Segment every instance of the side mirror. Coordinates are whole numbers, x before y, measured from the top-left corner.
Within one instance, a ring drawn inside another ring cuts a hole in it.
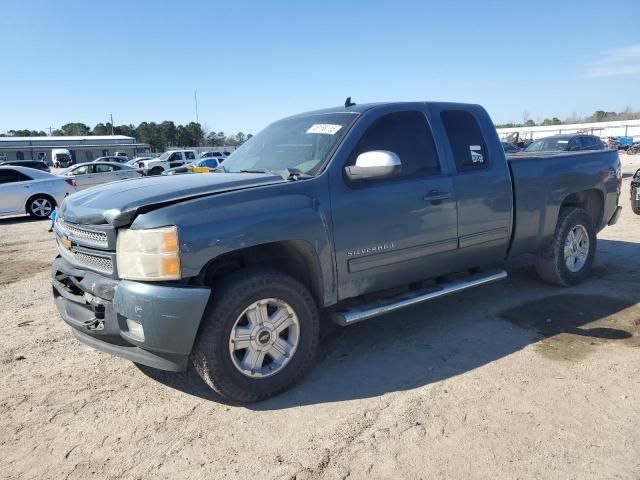
[[[355,182],[382,179],[396,176],[401,173],[402,165],[398,156],[394,152],[380,150],[361,153],[356,160],[355,165],[345,167],[345,171],[348,179]]]

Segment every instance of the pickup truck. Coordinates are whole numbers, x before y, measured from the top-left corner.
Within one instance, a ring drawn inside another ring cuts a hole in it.
[[[170,150],[155,158],[148,158],[138,161],[134,166],[141,169],[148,175],[160,175],[166,170],[173,168],[179,167],[185,164],[190,163],[196,160],[196,152],[193,150]]]
[[[515,154],[507,159],[489,114],[479,105],[425,102],[351,105],[298,115],[273,123],[238,149],[213,174],[146,177],[97,187],[68,197],[60,208],[55,228],[59,254],[52,264],[53,297],[61,315],[81,342],[105,352],[166,371],[184,371],[190,363],[209,386],[228,399],[244,402],[260,401],[287,389],[306,373],[317,349],[321,320],[348,325],[442,296],[503,279],[507,273],[499,267],[507,258],[534,251],[537,271],[543,280],[561,286],[575,285],[587,276],[596,254],[597,231],[618,221],[621,169],[616,151]]]

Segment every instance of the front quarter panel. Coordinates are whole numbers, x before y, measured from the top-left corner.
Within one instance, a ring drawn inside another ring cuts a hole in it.
[[[153,228],[169,225],[178,226],[181,255],[181,270],[183,278],[198,276],[209,262],[224,254],[246,248],[274,242],[291,241],[304,241],[315,251],[322,275],[321,283],[323,287],[325,305],[335,303],[336,298],[334,265],[329,213],[330,209],[327,180],[325,175],[307,180],[302,180],[212,195],[175,204],[138,216],[131,227],[136,229]]]

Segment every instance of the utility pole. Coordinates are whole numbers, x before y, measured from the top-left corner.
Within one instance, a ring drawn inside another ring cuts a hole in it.
[[[51,126],[48,128],[49,132],[49,136],[52,136],[52,128]]]
[[[196,112],[196,123],[199,129],[199,125],[200,127],[199,120],[198,106],[197,95],[197,90],[194,90],[195,114]],[[198,135],[197,144],[198,149],[200,146],[200,135]],[[199,130],[198,133],[200,133]]]
[[[110,113],[111,125],[111,136],[115,135],[114,134],[113,116],[112,114],[111,114]]]

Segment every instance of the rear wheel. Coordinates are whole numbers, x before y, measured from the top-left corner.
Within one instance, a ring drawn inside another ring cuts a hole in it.
[[[630,197],[631,206],[632,210],[635,214],[640,215],[640,199],[638,199],[638,187],[634,185],[634,186],[631,187],[631,199]]]
[[[539,252],[536,267],[538,275],[546,282],[567,287],[577,284],[586,278],[591,268],[595,255],[597,238],[592,218],[583,209],[571,207],[561,208],[555,233],[551,244]]]
[[[317,348],[319,333],[319,321],[318,310],[312,296],[304,286],[289,276],[276,271],[256,270],[232,273],[214,290],[216,297],[205,314],[192,356],[193,365],[203,380],[225,398],[242,402],[252,402],[266,399],[287,389],[301,378],[311,366]]]
[[[35,218],[42,219],[48,218],[55,206],[55,202],[49,197],[45,195],[38,195],[29,199],[27,203],[26,208],[28,214]]]
[[[149,172],[149,174],[154,176],[157,175],[161,175],[163,172],[164,171],[162,167],[153,167]]]

